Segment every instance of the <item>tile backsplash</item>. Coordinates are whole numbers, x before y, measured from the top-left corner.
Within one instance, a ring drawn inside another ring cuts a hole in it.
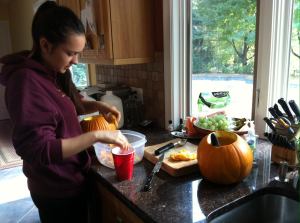
[[[164,71],[163,67],[164,63],[163,58],[163,53],[159,52],[155,52],[154,62],[145,64],[123,65],[116,66],[108,65],[97,65],[96,67],[97,83],[111,83],[120,85],[124,85],[132,87],[143,88],[143,111],[141,111],[145,119],[151,120],[159,127],[164,127],[165,119],[164,86]]]

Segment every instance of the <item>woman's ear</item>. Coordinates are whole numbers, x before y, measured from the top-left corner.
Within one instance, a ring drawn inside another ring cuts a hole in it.
[[[42,37],[39,42],[41,50],[43,53],[51,53],[52,49],[52,44],[49,42],[48,41],[46,38]]]

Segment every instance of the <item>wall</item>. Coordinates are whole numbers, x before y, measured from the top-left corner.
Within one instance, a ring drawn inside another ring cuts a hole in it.
[[[12,51],[15,52],[27,49],[31,49],[32,45],[31,32],[31,24],[33,16],[33,4],[35,0],[16,0],[12,1],[9,1],[8,5],[8,9],[10,28],[12,48]]]
[[[153,63],[145,64],[128,65],[116,66],[112,66],[104,65],[106,66],[96,65],[97,83],[109,82],[110,83],[116,83],[122,85],[126,85],[132,87],[143,88],[144,111],[141,111],[145,119],[149,119],[154,121],[156,125],[160,127],[164,127],[164,85],[163,62],[163,55],[161,52],[157,52]]]
[[[153,63],[146,64],[126,65],[119,66],[97,65],[96,67],[97,83],[107,82],[121,84],[132,87],[143,88],[144,111],[140,111],[144,114],[144,119],[151,119],[159,127],[164,128],[165,124],[165,114],[164,91],[164,73],[163,48],[163,41],[162,0],[155,0],[155,15],[154,19],[155,25],[155,35],[153,39],[155,42],[155,51],[156,51]]]

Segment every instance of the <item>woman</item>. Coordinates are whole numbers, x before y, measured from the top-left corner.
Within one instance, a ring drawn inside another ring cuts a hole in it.
[[[115,144],[127,150],[128,143],[125,137],[118,131],[96,131],[83,134],[77,119],[77,115],[99,111],[107,117],[112,113],[120,121],[120,114],[117,109],[100,102],[83,101],[77,92],[71,78],[69,69],[71,65],[78,63],[78,55],[83,49],[85,45],[85,32],[81,22],[72,11],[51,1],[40,6],[33,19],[32,28],[33,50],[29,52],[23,52],[2,58],[0,62],[4,64],[0,77],[1,83],[6,86],[6,102],[9,113],[14,126],[13,135],[13,143],[17,153],[23,160],[23,171],[28,179],[28,186],[33,200],[39,211],[41,222],[87,222],[86,175],[90,165],[90,158],[85,150],[96,142]]]

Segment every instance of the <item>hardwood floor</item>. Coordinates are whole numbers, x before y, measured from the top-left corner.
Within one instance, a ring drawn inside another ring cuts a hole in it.
[[[33,203],[31,199],[29,191],[27,187],[27,181],[22,171],[22,166],[16,167],[0,170],[0,223],[38,223],[40,222],[37,209]],[[0,120],[0,149],[7,148],[7,146],[11,145],[11,136],[12,128],[11,124],[9,120]]]

